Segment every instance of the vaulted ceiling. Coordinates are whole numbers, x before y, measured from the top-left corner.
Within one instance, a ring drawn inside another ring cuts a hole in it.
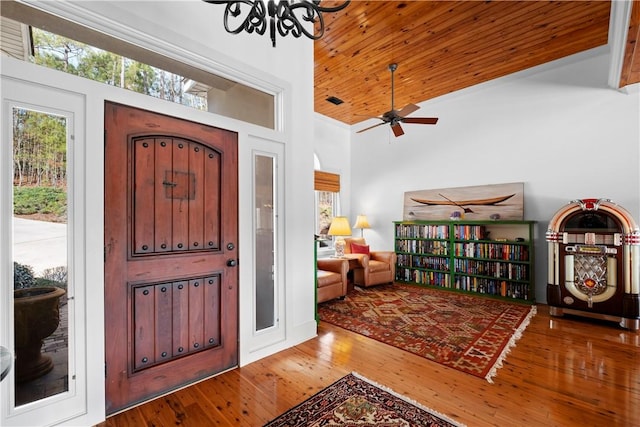
[[[315,112],[351,125],[381,114],[391,109],[391,76],[388,66],[392,63],[399,64],[395,76],[395,110],[411,103],[417,103],[606,44],[608,43],[611,2],[605,1],[400,1],[353,1],[341,12],[325,14],[325,35],[315,43]],[[640,2],[636,0],[633,5],[620,86],[640,82],[640,52],[636,52],[636,43],[640,30]],[[345,102],[337,106],[326,100],[334,96]],[[434,115],[438,112],[421,112],[413,115]]]
[[[410,103],[416,104],[433,98],[609,43],[609,28],[612,5],[610,1],[561,0],[555,1],[530,0],[464,1],[409,0],[369,1],[353,0],[346,8],[338,12],[325,14],[325,35],[314,43],[315,66],[314,73],[314,111],[350,125],[379,116],[391,109],[391,76],[388,65],[396,62],[394,107],[398,110]],[[17,2],[2,0],[2,15],[95,45],[217,87],[210,75],[113,39],[32,9]],[[617,2],[632,6],[629,23],[624,36],[624,51],[618,88],[640,82],[640,48],[636,47],[640,34],[640,0]],[[437,111],[420,111],[409,116],[437,116]],[[334,96],[345,102],[338,106],[326,100]],[[335,5],[345,0],[323,0],[322,5]],[[9,37],[3,20],[3,47]],[[29,46],[15,45],[20,50]]]

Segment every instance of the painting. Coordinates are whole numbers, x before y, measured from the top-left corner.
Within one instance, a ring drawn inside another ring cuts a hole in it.
[[[520,220],[524,220],[524,183],[507,183],[505,184],[498,184],[414,191],[404,192],[404,204],[403,217],[404,221],[421,220]]]

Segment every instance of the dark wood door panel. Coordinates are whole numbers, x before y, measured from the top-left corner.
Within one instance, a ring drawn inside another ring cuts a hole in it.
[[[220,163],[220,153],[200,143],[183,139],[164,136],[153,138],[138,138],[133,140],[132,174],[133,201],[131,205],[132,217],[132,232],[134,240],[131,252],[133,256],[160,253],[219,249],[221,240],[219,223],[220,187],[222,181]]]
[[[173,218],[172,213],[172,198],[167,196],[167,192],[171,190],[171,187],[157,185],[153,187],[154,207],[154,212],[153,220],[155,225],[154,236],[154,252],[169,252],[173,250],[172,227],[171,227]],[[154,151],[155,159],[155,174],[154,178],[155,182],[169,182],[172,178],[167,176],[167,172],[172,170],[172,142],[170,138],[159,138],[159,143]]]
[[[172,343],[172,355],[175,357],[183,355],[189,349],[188,308],[188,281],[181,281],[172,283]]]
[[[133,371],[137,372],[165,362],[216,346],[221,344],[220,318],[221,296],[218,276],[212,275],[170,283],[146,284],[132,286],[131,293],[133,300]]]
[[[107,413],[112,413],[194,381],[237,365],[238,319],[237,269],[227,264],[228,259],[237,259],[237,134],[227,131],[112,103],[105,103],[105,264]]]

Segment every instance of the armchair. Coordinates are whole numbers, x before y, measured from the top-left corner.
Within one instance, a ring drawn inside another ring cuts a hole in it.
[[[331,300],[337,298],[344,298],[347,293],[347,274],[349,269],[349,265],[347,259],[317,259],[317,302],[319,303]]]
[[[364,238],[345,238],[345,256],[352,258],[358,257],[359,261],[360,267],[355,269],[353,280],[355,285],[367,287],[385,283],[392,283],[395,279],[396,255],[394,251],[370,251]]]

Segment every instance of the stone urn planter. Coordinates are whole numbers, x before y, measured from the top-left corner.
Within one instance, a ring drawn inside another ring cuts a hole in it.
[[[16,382],[23,382],[29,381],[44,375],[53,369],[53,362],[50,357],[41,353],[41,349],[44,339],[51,335],[57,328],[59,324],[59,299],[66,293],[63,289],[52,286],[46,287],[36,287],[14,290],[14,302],[16,369]]]

